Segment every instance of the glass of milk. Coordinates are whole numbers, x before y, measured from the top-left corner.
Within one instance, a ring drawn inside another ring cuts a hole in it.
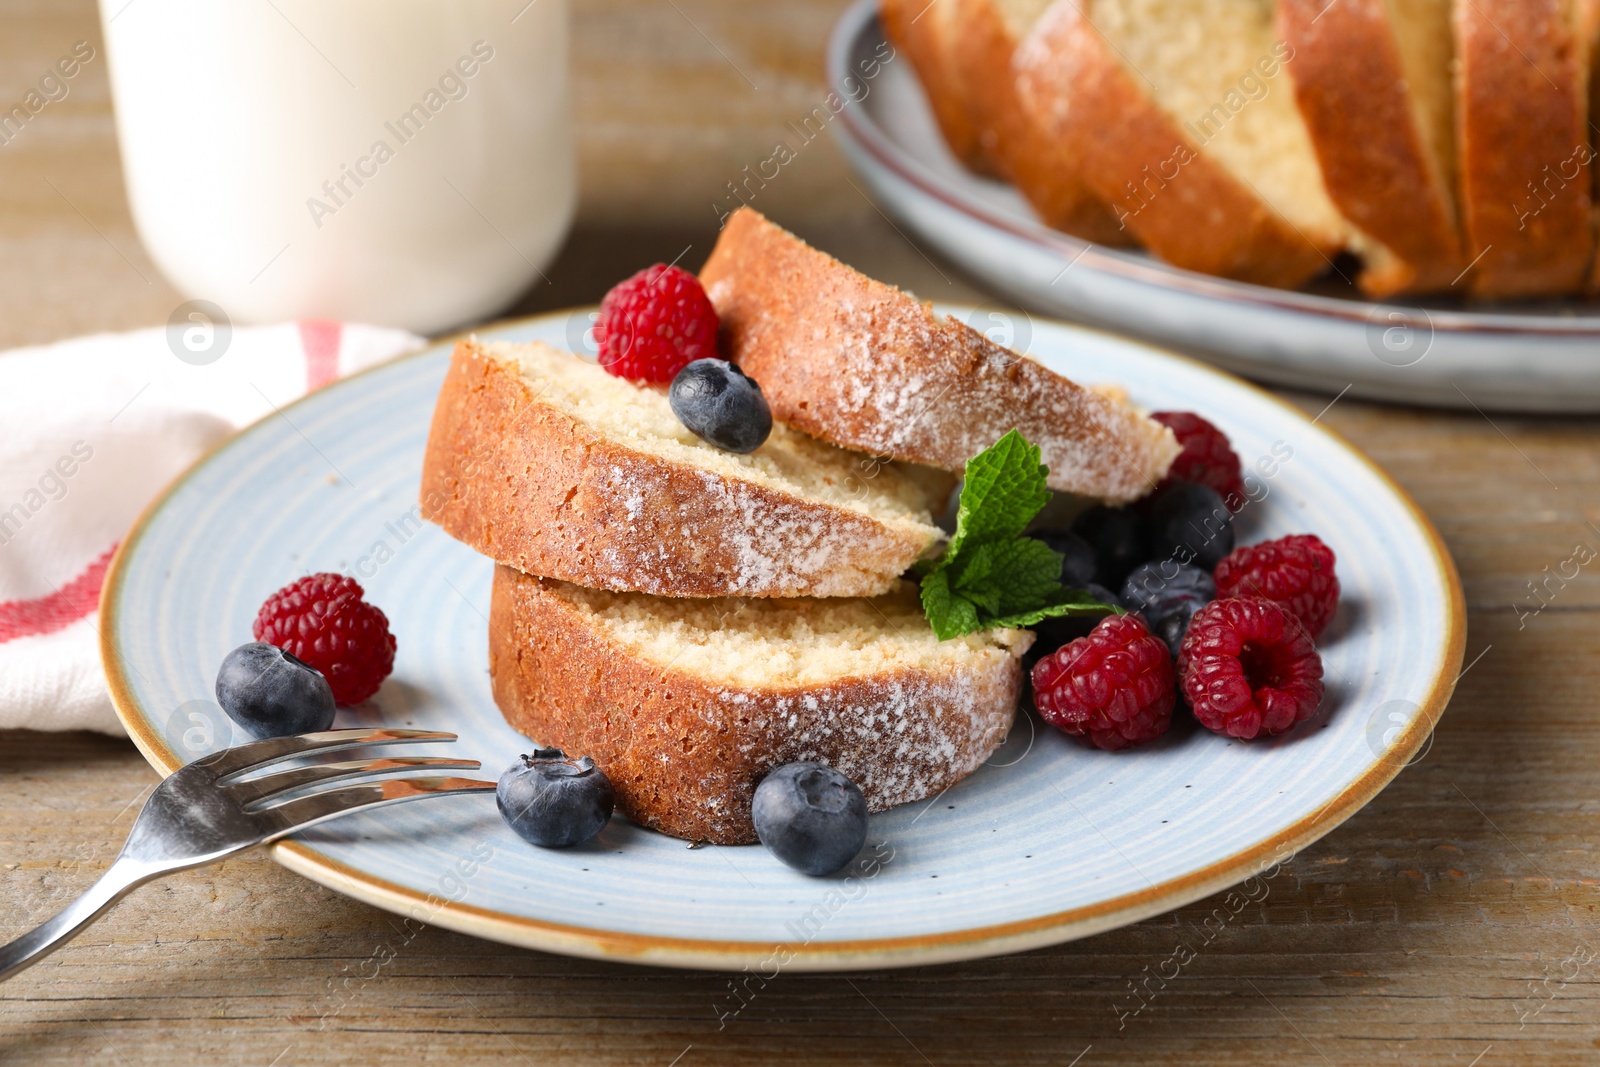
[[[185,297],[212,301],[237,322],[324,318],[392,325],[428,334],[481,320],[505,307],[542,275],[569,228],[577,196],[567,77],[566,0],[100,0],[126,185],[137,230],[157,266]]]

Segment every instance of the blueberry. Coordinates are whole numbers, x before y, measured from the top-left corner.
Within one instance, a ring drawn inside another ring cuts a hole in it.
[[[216,698],[229,717],[258,739],[325,730],[331,726],[336,712],[332,689],[323,674],[287,652],[265,642],[253,642],[235,648],[223,660],[215,684]]]
[[[1233,517],[1217,490],[1197,483],[1178,483],[1166,490],[1155,500],[1151,509],[1151,557],[1192,563],[1209,571],[1233,550],[1234,542]]]
[[[1144,522],[1136,510],[1098,505],[1080,514],[1072,524],[1072,531],[1081,537],[1092,547],[1097,563],[1094,581],[1111,588],[1118,588],[1134,565],[1150,558]]]
[[[1202,567],[1170,560],[1144,562],[1133,570],[1124,583],[1120,596],[1124,606],[1141,614],[1152,624],[1170,614],[1182,604],[1194,603],[1196,609],[1216,598],[1216,587],[1212,575]]]
[[[560,848],[580,844],[594,838],[606,825],[614,812],[614,790],[608,778],[589,757],[570,759],[559,748],[540,748],[530,755],[523,755],[498,778],[497,805],[507,824],[529,843],[548,848]]]
[[[1142,614],[1152,631],[1166,643],[1175,659],[1193,615],[1217,596],[1213,576],[1201,567],[1168,559],[1141,564],[1129,576],[1122,591],[1123,605]]]
[[[1205,604],[1194,601],[1186,600],[1175,604],[1168,613],[1154,620],[1150,625],[1153,633],[1164,641],[1175,662],[1179,654],[1182,643],[1193,617]]]
[[[766,440],[772,429],[771,412],[758,384],[734,364],[721,359],[703,358],[690,362],[673,379],[669,392],[669,402],[674,413],[689,430],[716,447],[738,453],[751,453]]]
[[[1063,556],[1063,561],[1060,579],[1063,585],[1080,589],[1096,578],[1096,554],[1094,548],[1079,535],[1068,530],[1057,530],[1047,529],[1034,532],[1032,536],[1046,543],[1050,548]]]
[[[752,814],[755,828],[762,843],[786,864],[809,875],[824,875],[839,869],[854,858],[864,844],[867,832],[867,805],[859,788],[848,777],[825,765],[813,762],[796,762],[776,768],[761,781],[754,795]]]

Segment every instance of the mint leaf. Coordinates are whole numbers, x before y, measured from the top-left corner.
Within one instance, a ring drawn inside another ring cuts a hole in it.
[[[1040,461],[1040,450],[1013,430],[968,462],[958,509],[957,529],[941,558],[920,564],[922,605],[931,627],[941,640],[988,628],[1030,626],[1053,616],[1111,613],[1117,609],[1099,602],[1083,590],[1066,590],[1060,583],[1062,557],[1043,542],[1022,535],[1025,528],[1051,496],[1046,484],[1047,469]]]
[[[992,627],[1026,628],[1037,624],[1047,618],[1071,616],[1117,614],[1126,612],[1097,600],[1085,590],[1063,590],[1060,598],[1043,606],[984,620],[984,626]]]
[[[958,510],[957,529],[947,550],[947,558],[957,558],[968,541],[979,543],[1013,539],[1021,536],[1027,525],[1051,497],[1046,482],[1047,468],[1040,462],[1041,450],[1013,429],[967,463]]]
[[[1030,610],[1048,603],[1062,592],[1060,580],[1062,556],[1044,543],[1032,538],[1020,537],[995,548],[996,561],[992,581],[1000,590],[999,603],[993,614],[1004,615]]]
[[[953,593],[949,587],[947,571],[936,570],[925,577],[921,584],[921,598],[925,614],[939,640],[945,640],[981,629],[977,608],[971,600]]]
[[[987,614],[998,614],[1002,609],[1001,604],[1002,590],[990,580],[993,564],[993,546],[985,545],[976,550],[968,565],[958,571],[953,568],[945,573],[953,576],[949,583],[954,593],[970,601]]]

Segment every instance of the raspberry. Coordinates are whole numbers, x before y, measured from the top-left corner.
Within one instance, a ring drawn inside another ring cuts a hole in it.
[[[1217,564],[1214,573],[1218,594],[1222,597],[1256,596],[1279,603],[1302,622],[1311,637],[1318,637],[1335,616],[1340,592],[1333,551],[1314,535],[1293,535],[1260,544],[1238,548]]]
[[[1096,748],[1116,750],[1156,740],[1167,732],[1176,698],[1173,667],[1169,651],[1137,615],[1108,615],[1086,637],[1075,639],[1034,665],[1032,672],[1034,702],[1042,717],[1068,734],[1086,737]]]
[[[1150,418],[1171,428],[1183,449],[1173,462],[1166,477],[1155,489],[1156,493],[1178,482],[1193,482],[1209,486],[1222,496],[1229,509],[1236,512],[1242,508],[1246,498],[1239,457],[1232,449],[1228,438],[1213,424],[1193,412],[1155,412]]]
[[[599,364],[617,377],[654,382],[670,382],[680,370],[695,359],[716,357],[719,317],[696,277],[680,268],[658,264],[636,274],[613,287],[603,298],[594,332],[599,348]]]
[[[1309,635],[1290,612],[1276,602],[1256,597],[1218,599],[1195,613],[1183,642],[1177,668],[1181,689],[1198,721],[1213,732],[1244,739],[1281,734],[1310,717],[1318,708],[1324,692],[1322,661]]]
[[[333,573],[317,573],[302,578],[273,593],[261,606],[252,628],[254,638],[279,647],[321,672],[327,678],[337,704],[344,706],[357,704],[373,695],[392,670],[396,646],[384,612],[362,600],[364,589],[353,578]]]

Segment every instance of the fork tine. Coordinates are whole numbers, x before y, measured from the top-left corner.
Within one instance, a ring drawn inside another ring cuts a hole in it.
[[[268,841],[341,815],[428,796],[495,791],[497,783],[454,777],[414,777],[393,779],[377,783],[349,786],[268,807],[255,814],[257,818],[267,820],[274,826]]]
[[[330,751],[362,745],[376,745],[431,741],[454,741],[457,735],[445,732],[397,729],[347,729],[315,732],[250,742],[220,752],[195,762],[205,765],[218,779],[250,769],[261,768],[311,752]]]
[[[263,777],[221,786],[222,790],[241,805],[252,804],[307,785],[327,783],[368,774],[422,768],[477,770],[482,766],[478,760],[435,757],[394,757],[354,761],[332,762],[274,772]]]

